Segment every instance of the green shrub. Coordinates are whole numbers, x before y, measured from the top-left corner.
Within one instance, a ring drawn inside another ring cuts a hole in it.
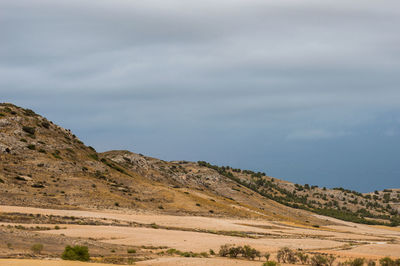
[[[42,122],[41,124],[44,128],[49,129],[50,125],[50,123],[46,121]]]
[[[261,252],[247,245],[243,246],[236,246],[227,244],[220,246],[219,254],[220,256],[225,257],[229,256],[230,257],[235,258],[239,255],[240,255],[245,258],[253,260],[257,257],[261,258]]]
[[[385,257],[379,260],[381,266],[400,266],[400,259],[396,260],[396,261],[391,259],[390,257]]]
[[[32,144],[28,145],[27,148],[31,150],[35,150],[36,148],[36,146]]]
[[[22,130],[23,128],[23,132],[24,131],[29,134],[34,135],[35,133],[35,128],[33,127],[23,126]]]
[[[257,250],[247,245],[245,245],[242,250],[242,253],[243,257],[253,260],[257,257],[261,257],[261,253]]]
[[[224,244],[226,245],[222,245],[220,248],[219,252],[219,256],[223,257],[227,257],[229,254],[229,250],[232,245]]]
[[[24,114],[28,116],[36,116],[37,115],[33,110],[29,109],[24,109]]]
[[[347,265],[352,266],[362,266],[364,264],[365,260],[364,258],[356,258],[356,259],[348,261],[349,262],[346,262]]]
[[[300,261],[302,265],[303,264],[307,264],[309,259],[309,256],[306,254],[302,252],[297,252],[296,255]]]
[[[268,261],[264,263],[263,266],[275,266],[279,265],[277,262],[273,261]]]
[[[288,263],[293,264],[295,264],[297,260],[296,255],[292,250],[286,247],[282,248],[278,251],[277,256],[278,262]]]
[[[134,254],[132,253],[136,253],[136,250],[134,249],[127,249],[127,253]]]
[[[34,253],[39,254],[40,254],[43,249],[43,245],[39,243],[35,243],[37,244],[33,244],[31,247],[31,249]]]
[[[240,246],[236,247],[231,247],[228,252],[229,252],[229,257],[234,258],[236,258],[239,254],[243,253],[243,248]]]
[[[69,246],[66,246],[64,251],[62,254],[61,258],[64,260],[70,260],[85,261],[89,261],[89,256],[88,247],[86,246],[82,246],[76,245],[72,247],[68,245]]]
[[[319,254],[316,255],[311,258],[311,265],[314,266],[326,266],[328,265],[328,261],[327,257]]]

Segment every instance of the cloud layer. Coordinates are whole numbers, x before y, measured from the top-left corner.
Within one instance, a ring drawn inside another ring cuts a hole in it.
[[[65,1],[37,0],[3,0],[0,5],[0,88],[2,101],[9,101],[35,109],[57,122],[76,131],[81,137],[100,150],[124,148],[169,159],[201,159],[248,168],[255,168],[302,183],[314,183],[336,186],[339,182],[334,179],[342,175],[348,186],[365,190],[380,187],[400,186],[398,179],[400,168],[390,158],[400,154],[390,148],[398,146],[399,116],[400,92],[400,36],[397,29],[400,24],[400,4],[397,0],[369,1],[253,0],[191,1],[75,0]],[[362,155],[364,145],[375,157]],[[359,179],[367,177],[369,184],[359,185]],[[361,158],[349,157],[343,162],[343,153]],[[378,174],[382,184],[373,181]]]

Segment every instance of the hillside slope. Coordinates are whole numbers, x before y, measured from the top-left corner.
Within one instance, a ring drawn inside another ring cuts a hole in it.
[[[332,190],[315,186],[299,185],[269,177],[262,173],[211,165],[205,162],[188,162],[184,161],[168,162],[127,151],[111,151],[98,154],[93,148],[85,146],[74,134],[29,110],[9,104],[0,104],[0,204],[58,208],[75,208],[121,209],[187,215],[242,217],[250,217],[274,220],[283,220],[306,224],[321,225],[330,222],[314,217],[309,211],[358,222],[391,223],[395,226],[398,216],[400,191],[377,192],[372,195],[363,194],[339,188]]]
[[[90,147],[85,146],[74,134],[29,110],[9,104],[0,104],[0,205],[11,205],[75,209],[79,208],[118,209],[189,215],[240,217],[249,217],[285,220],[303,223],[323,224],[326,222],[312,216],[306,211],[293,209],[266,198],[207,167],[201,166],[197,163],[181,162],[168,162],[125,151],[112,151],[100,154]]]

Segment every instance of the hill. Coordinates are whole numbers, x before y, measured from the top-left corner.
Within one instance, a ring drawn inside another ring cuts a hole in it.
[[[323,225],[332,222],[313,216],[310,212],[362,223],[398,225],[400,190],[392,190],[363,194],[341,188],[329,189],[316,186],[294,184],[248,170],[235,169],[231,167],[218,167],[205,162],[192,162],[180,161],[168,162],[128,151],[111,151],[98,154],[95,149],[87,146],[69,130],[63,128],[30,110],[10,104],[0,104],[0,200],[0,204],[38,207],[72,209],[127,209],[177,215],[194,215],[224,217],[248,217],[287,221],[303,224]]]

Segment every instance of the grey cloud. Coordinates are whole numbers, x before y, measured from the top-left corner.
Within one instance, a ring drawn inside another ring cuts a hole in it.
[[[119,0],[57,0],[1,0],[0,5],[0,98],[35,109],[92,140],[103,149],[139,143],[142,148],[148,146],[150,152],[174,159],[193,150],[192,157],[205,156],[218,159],[226,155],[223,151],[241,143],[241,150],[249,151],[244,158],[264,155],[277,165],[262,149],[274,149],[270,152],[290,151],[297,142],[330,141],[345,141],[361,136],[383,136],[383,129],[376,133],[374,127],[393,128],[393,121],[382,123],[381,119],[392,115],[398,118],[400,99],[400,36],[397,29],[400,24],[400,3],[396,0],[371,1],[367,0],[344,1],[288,0],[263,1],[259,0],[186,1],[158,0],[137,1]],[[93,130],[104,132],[104,138],[114,135],[121,137],[107,145]],[[208,141],[218,148],[215,157],[205,150]],[[162,142],[165,134],[176,150]],[[251,166],[251,159],[243,159]],[[160,142],[151,142],[150,136]],[[310,151],[301,146],[305,153]],[[265,147],[258,144],[265,141]]]

